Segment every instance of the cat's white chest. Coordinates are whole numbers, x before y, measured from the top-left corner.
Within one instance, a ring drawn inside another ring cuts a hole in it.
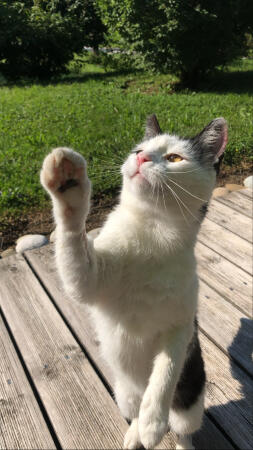
[[[178,261],[174,256],[173,261],[167,260],[163,263],[158,263],[151,260],[144,261],[137,258],[133,261],[127,259],[122,266],[118,279],[116,273],[113,282],[108,284],[106,291],[104,292],[105,298],[101,298],[99,302],[98,308],[104,316],[104,320],[110,319],[111,326],[116,326],[120,325],[125,332],[138,337],[146,338],[163,331],[184,321],[187,317],[194,315],[197,292],[197,281],[195,273],[195,264],[194,259],[182,262],[179,257]]]

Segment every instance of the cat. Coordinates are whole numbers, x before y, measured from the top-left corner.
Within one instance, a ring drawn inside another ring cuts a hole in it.
[[[134,148],[123,164],[121,170],[123,182],[119,203],[108,217],[98,236],[93,240],[85,233],[85,223],[90,207],[91,184],[87,174],[85,158],[67,147],[56,148],[45,158],[41,172],[41,183],[51,196],[56,227],[56,262],[65,290],[69,297],[89,305],[103,355],[110,367],[114,376],[114,394],[122,415],[131,422],[124,440],[124,448],[135,449],[142,445],[148,449],[153,448],[161,441],[169,426],[178,435],[177,448],[193,448],[190,435],[200,428],[204,409],[205,372],[198,338],[197,309],[198,285],[194,248],[198,231],[215,184],[217,165],[224,152],[227,141],[227,125],[225,119],[217,118],[204,128],[200,134],[190,139],[182,138],[162,132],[156,117],[152,115],[148,118],[143,141]]]

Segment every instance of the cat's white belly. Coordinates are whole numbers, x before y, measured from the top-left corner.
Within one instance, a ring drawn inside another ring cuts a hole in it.
[[[100,344],[102,355],[113,371],[117,379],[119,373],[123,374],[144,389],[151,372],[153,361],[156,354],[158,340],[161,334],[165,333],[171,329],[184,323],[188,320],[193,320],[195,313],[195,307],[197,299],[197,279],[192,282],[192,287],[186,296],[178,296],[175,290],[171,296],[169,292],[165,294],[163,288],[160,292],[156,286],[140,287],[126,293],[122,292],[120,296],[116,299],[110,298],[110,302],[106,298],[103,308],[103,299],[100,299],[98,305],[91,308],[91,313]]]
[[[145,340],[139,337],[130,334],[122,327],[120,323],[117,324],[108,317],[108,316],[98,309],[92,307],[91,314],[100,344],[100,348],[103,358],[106,360],[112,371],[115,379],[123,377],[132,381],[135,386],[138,385],[140,389],[145,389],[152,366],[152,362],[155,354],[157,338],[152,335],[151,339]]]

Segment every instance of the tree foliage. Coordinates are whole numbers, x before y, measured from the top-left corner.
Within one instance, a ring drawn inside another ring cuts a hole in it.
[[[127,48],[131,49],[132,53],[139,61],[159,71],[175,73],[190,84],[197,81],[216,66],[223,65],[235,58],[244,54],[246,44],[245,33],[253,29],[253,0],[228,0],[224,1],[218,0],[98,0],[104,22],[107,26],[110,32],[118,33],[122,44]]]
[[[13,78],[24,76],[48,77],[64,70],[67,63],[73,58],[73,54],[82,51],[84,44],[96,48],[103,39],[103,34],[105,29],[97,12],[96,6],[93,0],[25,0],[19,1],[9,0],[0,2],[0,70],[6,75]]]

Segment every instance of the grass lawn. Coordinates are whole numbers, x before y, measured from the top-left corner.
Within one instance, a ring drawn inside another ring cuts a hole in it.
[[[208,85],[202,85],[198,91],[175,90],[172,76],[141,73],[126,73],[106,72],[99,66],[86,65],[82,74],[66,77],[58,82],[47,84],[25,84],[0,87],[0,214],[22,212],[34,206],[39,208],[45,206],[48,200],[39,183],[39,171],[44,158],[51,148],[58,146],[69,146],[81,152],[87,158],[94,192],[98,194],[103,191],[111,192],[119,183],[118,167],[121,161],[134,144],[142,138],[145,119],[148,114],[155,112],[159,119],[162,129],[184,136],[191,136],[198,132],[215,117],[224,116],[229,124],[229,141],[225,160],[225,164],[238,164],[242,161],[249,162],[253,147],[253,60],[244,60],[230,68],[227,72],[218,74]]]

